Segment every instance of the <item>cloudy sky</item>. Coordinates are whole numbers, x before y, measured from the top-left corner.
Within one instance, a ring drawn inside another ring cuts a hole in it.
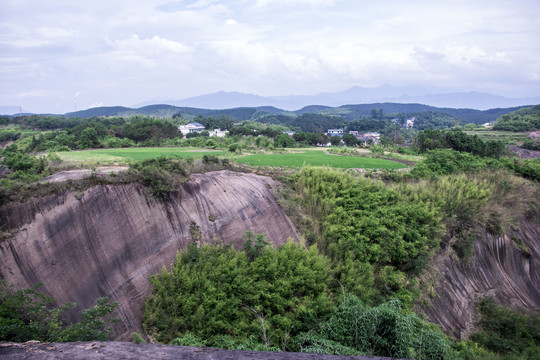
[[[540,96],[540,0],[448,0],[444,1],[412,0],[183,0],[101,0],[87,1],[61,0],[11,0],[0,2],[0,105],[21,106],[25,111],[62,113],[75,110],[75,95],[78,109],[104,105],[131,105],[154,99],[179,99],[219,91],[237,91],[262,95],[314,94],[320,92],[341,91],[353,86],[374,87],[386,84],[397,86],[412,85],[482,91],[512,97]]]

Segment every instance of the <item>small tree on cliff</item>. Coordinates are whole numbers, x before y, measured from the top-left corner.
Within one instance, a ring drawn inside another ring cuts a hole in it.
[[[71,302],[57,307],[53,306],[55,300],[37,290],[41,284],[29,289],[15,290],[3,280],[0,283],[0,341],[24,342],[31,340],[37,340],[45,342],[68,342],[77,341],[108,340],[112,331],[110,325],[119,320],[110,318],[111,313],[118,307],[118,302],[110,303],[108,298],[104,297],[97,300],[97,306],[81,311],[81,321],[73,324],[66,324],[63,318],[67,310],[73,308],[77,305]]]

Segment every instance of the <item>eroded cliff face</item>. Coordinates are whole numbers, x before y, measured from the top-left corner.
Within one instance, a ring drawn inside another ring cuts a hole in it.
[[[440,255],[436,267],[438,281],[435,286],[430,305],[422,310],[432,321],[441,325],[446,332],[462,339],[467,338],[474,329],[477,321],[477,310],[475,306],[480,299],[485,296],[493,297],[498,303],[522,312],[538,311],[540,307],[540,222],[536,219],[528,219],[520,222],[518,229],[509,232],[505,235],[494,236],[486,232],[477,240],[474,246],[474,257],[469,261],[463,262],[454,257],[448,252]],[[521,240],[522,244],[521,249],[518,244]]]
[[[202,244],[218,238],[239,248],[242,243],[241,236],[248,230],[266,234],[268,239],[276,245],[284,243],[288,237],[299,238],[296,230],[274,199],[273,192],[276,183],[269,178],[257,175],[222,171],[194,175],[167,202],[151,198],[140,184],[96,186],[79,193],[66,192],[0,208],[0,220],[12,235],[9,239],[0,242],[0,276],[20,287],[30,287],[42,281],[44,290],[60,303],[75,301],[80,309],[93,306],[97,297],[107,296],[120,303],[116,316],[122,320],[115,328],[115,339],[129,339],[133,331],[142,332],[141,321],[144,300],[151,290],[148,278],[173,262],[179,249],[185,248],[199,237]]]

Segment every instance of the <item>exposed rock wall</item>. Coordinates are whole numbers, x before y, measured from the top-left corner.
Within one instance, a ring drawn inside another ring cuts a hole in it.
[[[475,306],[480,299],[485,296],[493,297],[499,303],[505,306],[509,306],[519,311],[538,311],[540,307],[540,222],[536,220],[527,220],[521,222],[518,230],[513,231],[506,235],[495,236],[485,232],[476,242],[474,248],[474,258],[467,262],[460,261],[447,254],[440,257],[437,267],[439,281],[434,290],[434,294],[429,307],[422,309],[434,323],[438,323],[449,333],[459,338],[467,338],[477,322]],[[512,238],[521,240],[526,249],[521,249]]]
[[[0,343],[0,357],[5,360],[30,360],[65,359],[69,360],[78,359],[141,359],[166,360],[186,359],[195,360],[249,360],[253,359],[272,360],[393,360],[385,357],[357,356],[340,356],[320,354],[281,352],[261,352],[237,350],[225,350],[221,349],[148,344],[140,344],[117,342],[93,342],[71,343],[50,343],[28,342],[23,344],[15,343]]]
[[[75,301],[79,309],[91,307],[97,297],[106,296],[121,303],[116,315],[123,321],[115,327],[116,339],[130,339],[132,330],[141,332],[141,319],[144,300],[151,288],[148,278],[173,262],[178,251],[193,242],[192,221],[200,228],[200,243],[210,242],[216,237],[240,247],[242,234],[248,230],[266,234],[270,241],[278,245],[286,241],[288,237],[298,238],[297,231],[273,198],[274,181],[269,178],[252,174],[241,174],[228,171],[196,174],[165,202],[153,199],[140,184],[96,186],[80,193],[66,192],[0,208],[0,221],[13,237],[0,242],[0,276],[21,287],[30,287],[42,281],[44,290],[60,303]]]

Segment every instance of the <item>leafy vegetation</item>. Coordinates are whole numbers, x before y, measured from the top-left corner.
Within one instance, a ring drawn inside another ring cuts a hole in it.
[[[187,173],[183,164],[180,160],[175,160],[164,157],[159,157],[155,159],[149,159],[136,163],[131,167],[130,171],[137,171],[140,183],[148,187],[153,195],[159,198],[163,198],[170,192],[176,191],[182,180],[182,177],[186,177]]]
[[[521,315],[509,309],[496,305],[494,301],[489,298],[485,298],[479,304],[480,313],[481,313],[480,330],[471,337],[473,341],[496,353],[501,354],[508,359],[529,359],[531,360],[540,358],[540,317],[536,316],[529,316]]]
[[[540,130],[540,105],[521,109],[504,115],[498,118],[493,128],[495,130],[499,130],[519,132]]]
[[[117,320],[110,317],[111,313],[117,308],[118,303],[110,303],[108,297],[97,299],[97,303],[94,307],[81,311],[80,316],[81,320],[72,324],[67,324],[64,318],[66,312],[75,307],[76,303],[67,303],[58,307],[53,306],[55,300],[38,291],[39,285],[30,289],[15,290],[11,286],[0,280],[0,341],[6,341],[23,342],[31,340],[37,340],[45,342],[66,342],[100,340],[108,340],[112,331],[110,327]]]
[[[417,136],[415,145],[419,150],[421,152],[437,149],[452,149],[461,152],[466,152],[485,157],[500,157],[504,151],[504,144],[497,141],[484,141],[479,137],[475,135],[468,135],[462,131],[448,131],[432,130],[428,129],[421,132]]]
[[[301,204],[316,219],[315,236],[319,248],[332,259],[337,279],[346,291],[358,296],[365,301],[382,300],[394,295],[400,298],[409,306],[415,296],[408,277],[421,272],[431,254],[438,245],[438,241],[443,229],[440,222],[440,216],[429,201],[421,199],[413,190],[400,193],[370,179],[356,178],[341,171],[318,168],[304,168],[297,181],[297,191],[301,194]]]
[[[431,324],[423,321],[414,313],[403,311],[401,304],[398,300],[392,300],[374,307],[367,306],[355,296],[347,296],[327,320],[321,323],[318,327],[300,335],[302,351],[313,353],[320,353],[340,355],[357,355],[380,356],[421,359],[445,359],[454,358],[455,354],[449,341],[442,332]]]
[[[330,261],[313,247],[307,250],[299,245],[289,242],[276,249],[270,246],[264,235],[247,232],[245,236],[246,241],[241,251],[219,244],[198,247],[194,245],[179,253],[170,271],[164,268],[162,273],[151,278],[153,290],[145,305],[144,324],[147,332],[161,342],[187,346],[211,346],[232,349],[264,350],[268,351],[287,350],[346,355],[408,356],[426,359],[447,359],[453,352],[450,342],[439,329],[421,320],[418,316],[403,308],[398,300],[393,300],[375,307],[368,306],[354,295],[338,296],[342,301],[334,302],[330,290],[333,282]]]
[[[505,169],[518,175],[531,180],[540,181],[540,159],[525,159],[523,160],[504,158],[497,159],[485,158],[466,153],[462,153],[452,150],[444,149],[446,150],[434,150],[427,153],[424,160],[416,165],[407,176],[412,176],[418,178],[436,177],[442,175],[456,174],[462,172],[475,172],[484,171],[488,169],[494,170]]]
[[[185,338],[189,333],[211,346],[219,346],[225,336],[238,340],[255,336],[263,345],[289,349],[291,337],[314,326],[316,320],[328,313],[332,305],[327,284],[329,280],[329,262],[313,248],[307,251],[299,245],[289,242],[276,249],[270,247],[263,236],[247,232],[245,250],[239,251],[225,245],[204,245],[200,247],[193,245],[178,254],[177,259],[170,271],[163,269],[162,273],[151,278],[153,289],[145,304],[144,326],[159,341],[168,343],[177,338]]]

